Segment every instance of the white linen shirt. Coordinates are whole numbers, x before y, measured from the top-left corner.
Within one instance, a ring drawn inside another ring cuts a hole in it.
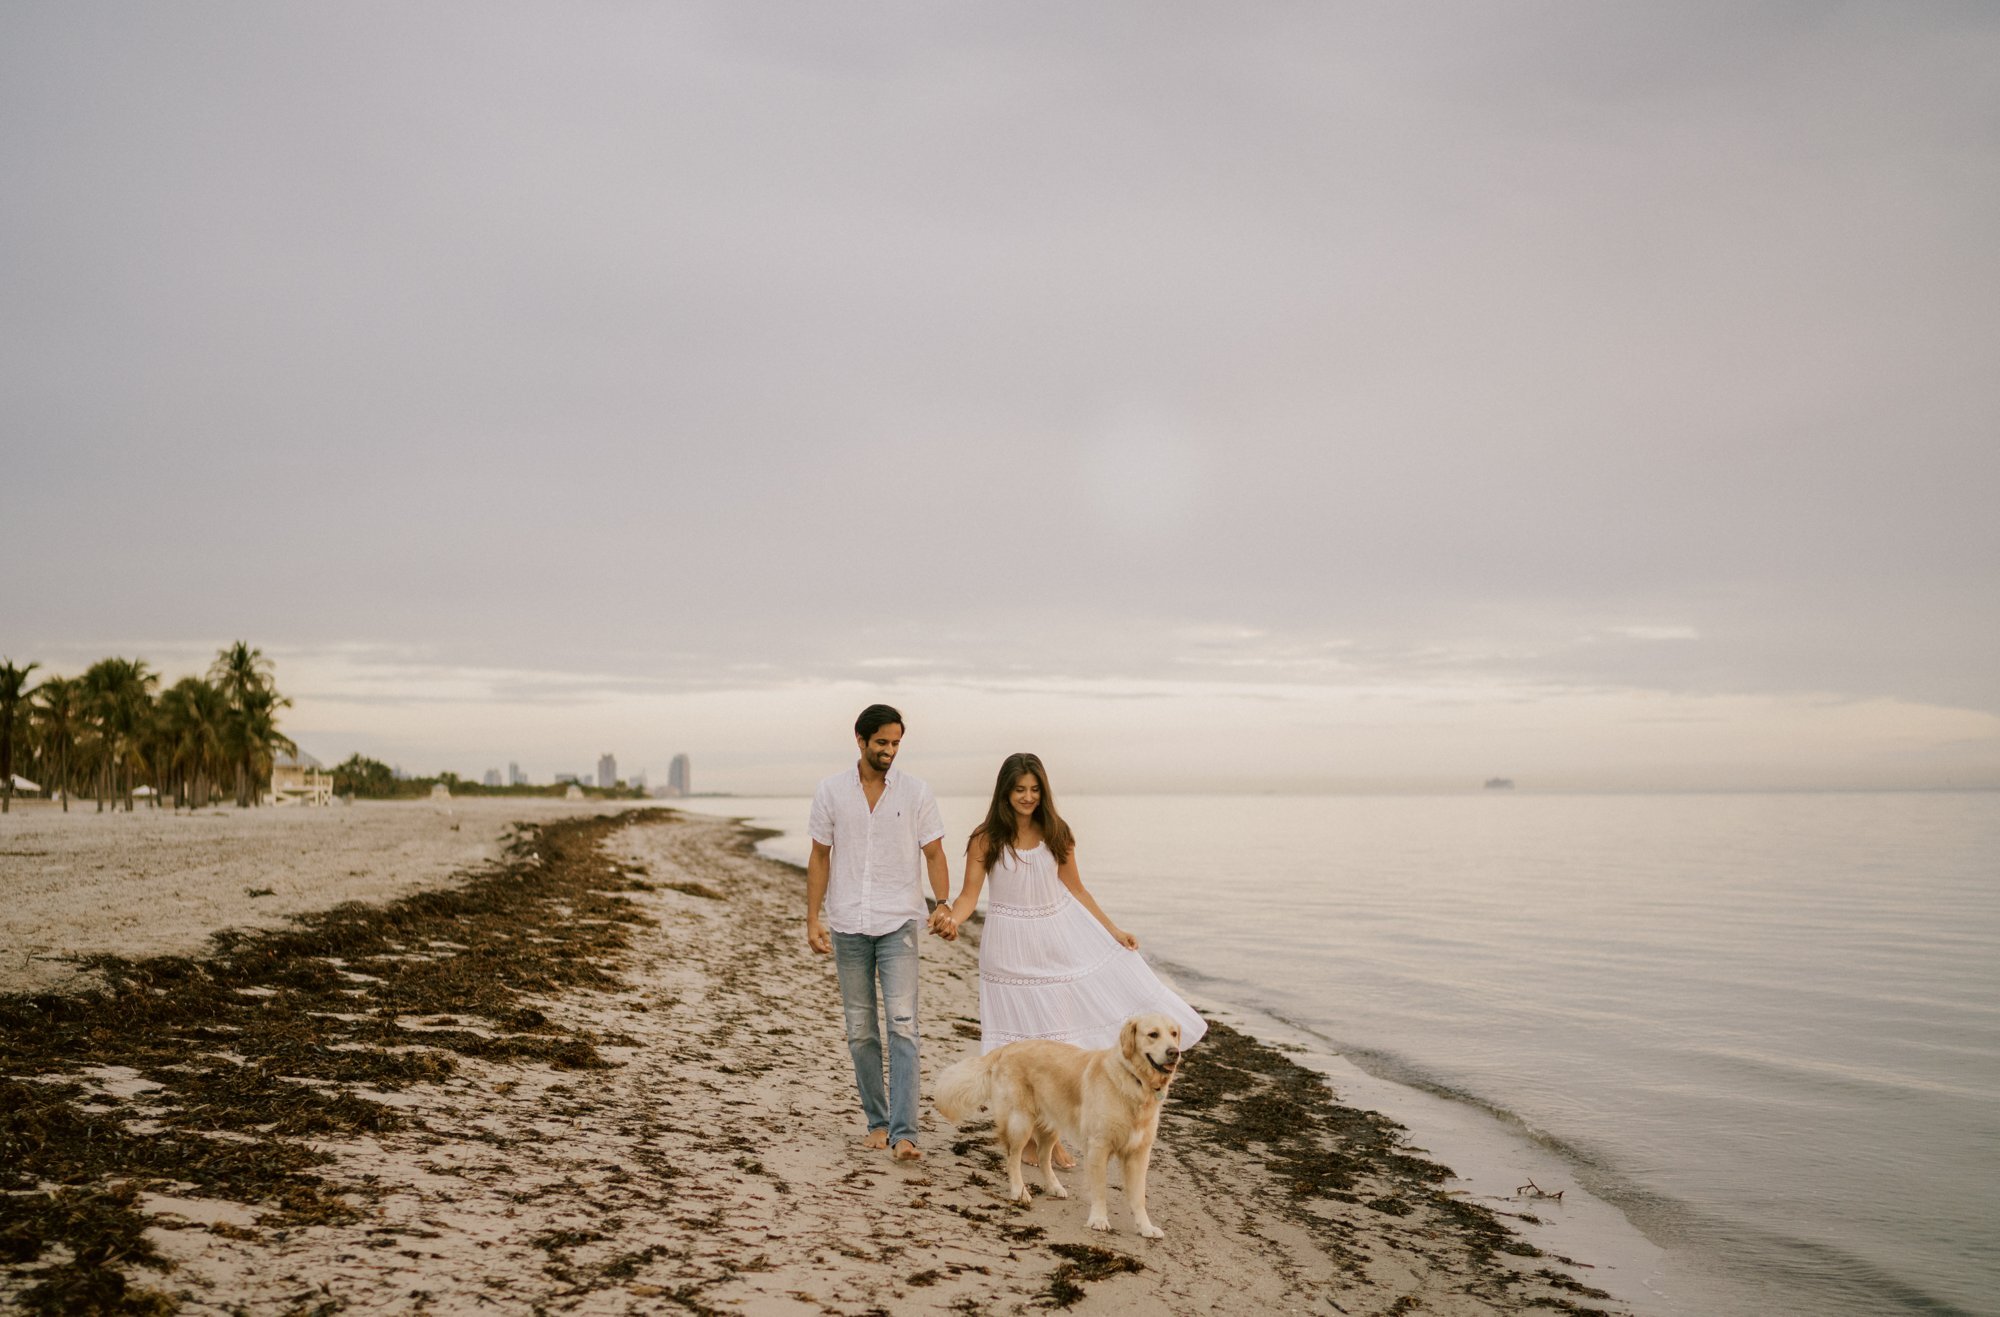
[[[923,892],[926,869],[921,849],[945,834],[931,789],[920,779],[890,768],[876,809],[870,811],[857,766],[823,779],[814,793],[809,823],[810,839],[830,847],[830,867],[824,922],[832,931],[878,937],[896,930],[911,919],[924,920],[927,915]]]

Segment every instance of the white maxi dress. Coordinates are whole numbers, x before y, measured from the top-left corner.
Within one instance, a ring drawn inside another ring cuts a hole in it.
[[[1139,952],[1122,947],[1060,881],[1053,856],[1044,843],[1017,853],[1005,850],[990,864],[987,881],[988,905],[981,939],[980,978],[982,1053],[1021,1039],[1051,1039],[1097,1050],[1115,1045],[1121,1023],[1135,1014],[1160,1010],[1180,1022],[1183,1048],[1193,1045],[1207,1031],[1203,1018],[1158,980]]]

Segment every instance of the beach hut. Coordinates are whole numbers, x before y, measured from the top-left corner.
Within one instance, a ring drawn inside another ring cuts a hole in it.
[[[324,765],[311,755],[301,752],[296,755],[281,755],[272,763],[271,796],[274,806],[296,803],[319,806],[331,805],[333,781],[332,775],[324,770]]]
[[[429,793],[432,799],[451,799],[451,794],[449,788],[445,783],[439,782],[434,784]]]
[[[13,774],[11,778],[12,788],[17,794],[29,792],[38,793],[41,789],[39,785],[18,774]]]
[[[580,787],[575,783],[571,783],[566,790],[565,795],[565,800],[579,800],[584,799],[584,794]]]

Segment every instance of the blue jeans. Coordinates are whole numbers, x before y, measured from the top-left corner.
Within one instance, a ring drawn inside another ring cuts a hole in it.
[[[917,1134],[919,1033],[917,1022],[919,921],[913,920],[883,936],[832,932],[834,958],[841,990],[846,1035],[868,1130],[886,1129],[892,1147],[906,1138],[914,1142]],[[878,977],[882,1005],[887,1014],[889,1070],[886,1095],[884,1090],[882,1033],[877,1008]]]

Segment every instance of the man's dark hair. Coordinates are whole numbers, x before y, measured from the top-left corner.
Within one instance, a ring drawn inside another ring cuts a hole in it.
[[[892,707],[884,704],[874,704],[863,710],[856,721],[855,728],[856,735],[864,740],[872,739],[873,734],[882,727],[891,724],[905,726],[903,718],[899,711]]]

